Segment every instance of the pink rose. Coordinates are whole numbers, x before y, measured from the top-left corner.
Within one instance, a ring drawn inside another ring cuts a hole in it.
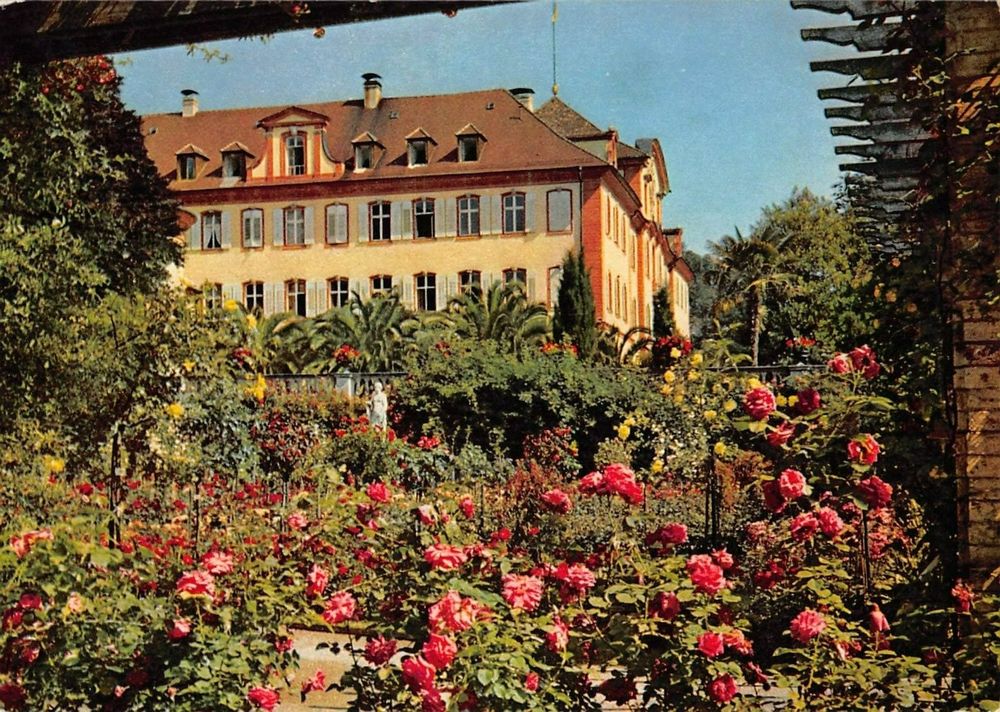
[[[794,541],[804,541],[812,538],[819,526],[819,522],[814,514],[810,512],[806,512],[798,515],[791,520],[790,525],[790,533]]]
[[[782,497],[787,500],[794,500],[799,498],[806,494],[806,480],[802,473],[794,469],[785,469],[780,475],[778,479],[778,490]]]
[[[556,616],[553,622],[553,629],[546,634],[546,646],[552,653],[557,653],[565,650],[569,641],[569,629],[566,623]]]
[[[424,556],[425,560],[430,564],[432,568],[447,571],[456,569],[467,561],[468,557],[463,547],[439,544],[430,547],[425,551]]]
[[[540,499],[547,510],[560,514],[567,514],[572,508],[572,502],[568,494],[559,489],[553,489],[542,494]]]
[[[845,526],[843,521],[837,512],[830,507],[822,507],[817,512],[817,517],[820,528],[825,535],[831,538],[836,538],[841,532]]]
[[[378,637],[368,639],[365,647],[364,658],[371,664],[377,666],[381,666],[385,664],[392,658],[396,651],[397,647],[397,642],[391,639],[387,640],[383,636],[379,635]]]
[[[686,525],[674,522],[666,524],[647,534],[645,541],[648,546],[659,544],[663,546],[670,546],[684,544],[688,538],[688,533]]]
[[[874,379],[880,372],[880,366],[877,361],[875,353],[868,345],[864,345],[855,348],[849,353],[849,357],[852,363],[852,371],[861,372],[864,377],[869,380]]]
[[[512,609],[528,611],[534,611],[540,603],[543,593],[543,581],[537,577],[522,575],[509,574],[502,577],[502,595],[504,599]]]
[[[686,565],[689,576],[698,591],[711,595],[715,595],[728,585],[722,568],[715,564],[710,556],[701,554],[690,557]]]
[[[743,401],[743,406],[745,410],[753,420],[765,420],[775,410],[776,404],[775,398],[772,392],[766,387],[757,387],[745,393]]]
[[[429,690],[434,687],[435,669],[430,663],[421,657],[407,657],[402,664],[402,673],[404,681],[413,692],[418,693],[425,690]]]
[[[719,549],[721,550],[716,550],[711,553],[712,558],[715,562],[723,571],[727,571],[733,567],[735,563],[733,556],[725,549]]]
[[[313,598],[322,595],[326,588],[330,580],[329,573],[317,564],[314,564],[307,575],[306,597]]]
[[[304,682],[301,688],[301,694],[306,695],[311,692],[323,692],[326,688],[327,685],[324,671],[318,668],[308,680]]]
[[[215,597],[215,589],[214,578],[211,573],[201,570],[195,570],[186,572],[178,579],[176,586],[176,591],[183,597],[190,597],[203,596],[209,598]]]
[[[878,633],[885,632],[890,630],[890,626],[887,619],[877,604],[873,604],[869,613],[869,622],[870,628],[873,633]]]
[[[828,368],[834,373],[841,374],[850,373],[853,369],[853,364],[850,357],[846,354],[842,353],[836,353],[828,362]]]
[[[247,700],[257,708],[272,712],[280,700],[280,696],[278,692],[270,688],[262,687],[255,687],[250,689],[247,695]]]
[[[471,598],[463,598],[456,590],[451,590],[428,610],[429,629],[436,632],[445,631],[459,632],[470,628],[476,621],[489,619],[491,613],[489,609]]]
[[[333,626],[350,619],[355,615],[356,609],[356,601],[350,592],[342,590],[333,594],[327,601],[322,617],[329,625]]]
[[[848,442],[847,447],[848,456],[849,460],[863,464],[870,465],[877,461],[880,453],[880,446],[871,434],[866,434],[857,439],[854,439]]]
[[[297,511],[288,516],[287,523],[290,529],[295,530],[300,530],[305,529],[308,525],[308,518],[301,512]]]
[[[450,665],[458,651],[455,643],[450,638],[433,633],[431,633],[428,639],[422,646],[421,651],[422,657],[437,670],[442,670],[446,668]]]
[[[708,692],[710,697],[715,701],[721,704],[729,703],[737,694],[737,687],[733,678],[728,674],[724,674],[714,679],[708,686]]]
[[[459,501],[459,509],[467,519],[472,519],[475,513],[475,505],[471,497],[465,496]]]
[[[700,652],[709,658],[714,658],[724,653],[725,647],[723,635],[711,632],[706,632],[699,635],[697,646]]]
[[[175,619],[170,630],[168,632],[168,637],[173,640],[179,640],[188,636],[191,631],[191,621],[187,619]]]
[[[784,421],[776,426],[771,431],[767,433],[766,438],[767,442],[773,447],[780,447],[786,444],[795,435],[796,426],[792,423],[788,421]]]
[[[860,481],[857,486],[858,492],[872,510],[887,506],[891,503],[893,491],[893,487],[876,476],[872,476]]]
[[[208,573],[215,575],[224,575],[232,572],[234,567],[234,560],[232,555],[224,552],[216,551],[211,551],[202,556],[201,562]]]
[[[584,564],[575,564],[570,566],[563,562],[553,573],[553,577],[562,582],[559,595],[565,600],[572,600],[583,596],[595,585],[596,581],[593,573]]]
[[[793,638],[803,644],[807,644],[811,640],[816,637],[825,629],[826,625],[825,619],[823,615],[811,609],[805,609],[796,616],[792,621],[790,625],[790,632]]]
[[[366,489],[367,496],[373,501],[379,503],[388,503],[392,497],[387,486],[381,482],[375,482],[368,485]]]

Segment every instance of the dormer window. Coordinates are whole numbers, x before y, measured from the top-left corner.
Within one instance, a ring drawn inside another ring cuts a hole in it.
[[[406,136],[408,163],[410,167],[427,165],[430,160],[430,153],[433,145],[437,145],[434,140],[423,128],[418,128]]]
[[[423,140],[410,141],[408,153],[409,165],[414,166],[426,165],[428,162],[428,157],[427,142]]]
[[[202,150],[192,144],[188,144],[176,152],[177,160],[177,176],[178,180],[192,180],[197,178],[202,162],[207,162],[208,158]]]
[[[383,148],[381,144],[375,136],[368,131],[356,137],[352,140],[355,150],[355,161],[354,170],[359,171],[373,169],[381,156]]]
[[[236,178],[245,179],[246,175],[246,154],[242,152],[238,152],[233,151],[223,153],[223,178]]]
[[[285,140],[286,170],[286,175],[301,175],[305,174],[305,137],[296,133],[287,136]]]
[[[468,124],[456,133],[458,144],[458,158],[459,162],[474,162],[479,160],[482,151],[482,147],[485,142],[485,138],[479,130],[472,124]]]

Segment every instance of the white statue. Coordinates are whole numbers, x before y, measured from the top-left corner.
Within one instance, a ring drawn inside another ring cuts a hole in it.
[[[373,388],[373,393],[370,399],[369,406],[369,420],[372,426],[378,427],[384,430],[387,428],[387,396],[383,391],[383,387],[381,381],[375,381]]]

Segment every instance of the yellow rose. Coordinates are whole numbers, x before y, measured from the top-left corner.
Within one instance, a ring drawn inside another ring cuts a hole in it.
[[[788,400],[783,394],[778,394],[775,399],[776,406],[783,407],[788,404]]]
[[[194,368],[196,364],[193,360],[188,359],[181,364],[186,372],[191,372]]]
[[[747,382],[748,388],[753,389],[760,388],[763,384],[758,378],[754,377],[750,377]]]
[[[667,396],[671,395],[673,391],[673,386],[666,384],[661,387],[660,391],[662,395]]]
[[[683,354],[682,353],[678,348],[674,347],[673,347],[670,352],[670,357],[674,359],[681,358],[679,357]]]
[[[172,418],[177,419],[183,416],[185,410],[183,406],[177,402],[173,402],[165,406],[165,410],[168,416]]]
[[[720,457],[724,456],[727,452],[727,448],[724,442],[719,441],[714,444],[713,451],[715,455]]]
[[[619,440],[626,440],[629,436],[630,432],[630,428],[627,424],[623,424],[618,427],[617,433]]]
[[[246,390],[247,395],[253,396],[257,401],[264,401],[266,390],[266,381],[262,374],[258,374],[254,385],[250,387]]]
[[[675,395],[674,399],[674,403],[677,405],[681,405],[682,404],[684,400],[684,396],[683,392],[679,392]]]
[[[729,398],[723,405],[724,411],[728,413],[731,412],[737,408],[737,404],[735,400]]]
[[[687,377],[689,381],[694,381],[698,379],[700,375],[700,372],[693,370],[688,372],[688,376]]]
[[[47,455],[43,457],[43,466],[48,474],[54,475],[62,473],[65,469],[65,461],[61,458]]]
[[[710,409],[705,411],[703,415],[705,420],[711,422],[717,418],[717,411]]]
[[[696,367],[701,365],[703,361],[703,356],[701,352],[695,352],[691,357],[691,364]]]
[[[238,306],[237,302],[233,299],[226,299],[223,304],[223,309],[228,312],[233,312],[237,310]]]
[[[256,317],[252,314],[248,314],[246,318],[247,325],[249,329],[255,329],[257,325],[257,321]]]
[[[795,407],[799,400],[797,395],[792,395],[787,398],[787,405],[790,407]]]
[[[631,427],[635,426],[636,422],[634,417],[630,416],[624,421],[624,424],[629,427]]]
[[[676,379],[676,374],[672,371],[667,370],[663,376],[663,380],[667,383],[673,383]]]
[[[651,468],[651,472],[654,474],[658,474],[662,472],[664,468],[663,462],[659,459],[655,459],[652,463]]]
[[[873,292],[873,296],[878,299],[881,295],[881,285],[877,285],[874,289]]]

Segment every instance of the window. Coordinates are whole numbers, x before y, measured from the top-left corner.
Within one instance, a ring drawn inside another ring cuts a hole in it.
[[[419,238],[435,238],[435,207],[433,199],[423,198],[414,201],[413,205],[414,223],[414,237]]]
[[[472,162],[478,160],[479,150],[479,142],[477,137],[473,136],[462,136],[458,138],[459,156],[459,161],[464,162]]]
[[[374,164],[374,146],[371,144],[361,144],[356,146],[355,151],[355,170],[360,170],[371,169]]]
[[[178,156],[178,177],[182,180],[191,180],[196,177],[197,169],[197,159],[195,155],[191,154],[186,154]]]
[[[425,140],[410,140],[408,147],[408,160],[410,166],[419,166],[428,164],[428,142]]]
[[[284,209],[284,245],[305,245],[305,209],[302,207],[289,207]]]
[[[346,244],[348,241],[348,206],[344,204],[333,204],[326,207],[326,240],[327,244]]]
[[[241,151],[228,151],[223,154],[223,177],[228,178],[235,178],[245,179],[246,175],[246,155]]]
[[[369,233],[371,241],[385,241],[391,239],[391,208],[389,202],[384,201],[369,204],[369,218],[370,226]]]
[[[525,232],[525,193],[512,193],[503,196],[503,232],[508,233]]]
[[[464,196],[459,198],[457,202],[458,210],[458,236],[480,235],[479,196]]]
[[[437,307],[437,298],[436,275],[431,273],[422,273],[416,275],[416,287],[417,309],[421,311],[434,311]]]
[[[305,138],[300,135],[294,134],[287,137],[285,141],[287,175],[301,175],[305,173]]]
[[[242,212],[242,240],[244,248],[259,248],[263,246],[263,211],[260,209],[247,209]]]
[[[202,248],[206,250],[218,249],[222,249],[222,215],[218,212],[210,212],[202,214]]]
[[[527,284],[526,269],[522,268],[510,268],[503,270],[503,283],[506,285],[512,283],[519,283],[522,287]]]
[[[347,306],[350,297],[348,285],[348,279],[345,277],[335,277],[329,280],[329,287],[330,305],[335,308]]]
[[[306,284],[305,280],[290,280],[285,283],[286,299],[286,310],[301,316],[306,316]]]
[[[561,189],[548,192],[548,231],[553,232],[563,232],[571,230],[572,224],[571,210],[572,204],[571,193],[569,190]]]
[[[459,273],[460,291],[463,294],[481,294],[481,272],[477,270],[467,270]]]
[[[206,309],[211,310],[222,308],[222,288],[221,284],[215,283],[205,283],[203,291]]]
[[[371,277],[371,292],[372,296],[389,294],[392,290],[392,277],[389,275],[376,275]]]
[[[264,308],[264,284],[261,282],[249,282],[244,285],[244,302],[248,311],[254,313],[262,313]]]

